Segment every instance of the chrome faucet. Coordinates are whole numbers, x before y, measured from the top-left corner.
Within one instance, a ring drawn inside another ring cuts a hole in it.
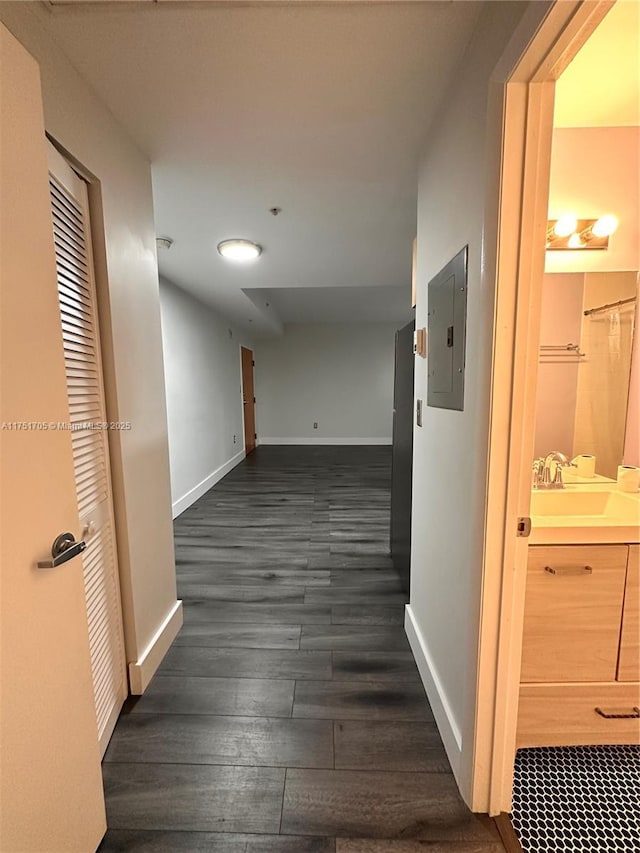
[[[551,451],[544,457],[540,457],[534,460],[532,469],[533,473],[533,489],[563,489],[564,485],[562,474],[562,469],[573,465],[565,455],[559,451]],[[556,462],[553,480],[551,473],[551,463]]]
[[[540,457],[533,460],[532,469],[532,489],[538,489],[542,487],[542,478],[544,466],[544,459]]]

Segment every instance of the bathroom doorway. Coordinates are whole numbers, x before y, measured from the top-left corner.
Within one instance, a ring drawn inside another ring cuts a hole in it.
[[[483,590],[481,606],[481,644],[476,724],[476,792],[481,796],[484,782],[490,813],[510,812],[520,704],[520,685],[531,508],[531,482],[535,435],[545,257],[551,255],[547,243],[554,132],[554,101],[560,76],[617,4],[603,3],[554,5],[506,86],[496,90],[496,96],[505,98],[497,259],[496,319],[493,354],[493,366]],[[596,219],[609,211],[580,210],[580,219]],[[577,345],[580,340],[554,341],[550,345]],[[492,769],[481,778],[483,762]],[[582,350],[565,350],[576,359]],[[564,252],[565,264],[572,253]]]
[[[579,849],[631,849],[640,846],[640,827],[627,799],[634,791],[640,731],[640,609],[638,601],[640,498],[629,479],[638,478],[639,433],[627,428],[639,271],[640,145],[639,4],[616,3],[555,82],[547,222],[536,371],[528,379],[536,385],[536,401],[529,544],[526,576],[512,819],[524,853],[543,853]]]

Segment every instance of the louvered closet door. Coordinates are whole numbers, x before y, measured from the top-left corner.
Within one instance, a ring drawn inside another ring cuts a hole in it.
[[[127,692],[126,671],[116,553],[108,449],[108,436],[96,309],[96,300],[88,214],[87,187],[57,151],[49,144],[50,187],[59,296],[77,497],[82,537],[87,543],[82,560],[98,733],[102,754],[106,748]]]

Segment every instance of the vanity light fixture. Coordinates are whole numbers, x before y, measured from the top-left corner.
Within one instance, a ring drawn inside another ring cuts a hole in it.
[[[591,231],[594,236],[598,238],[603,238],[611,235],[618,229],[618,219],[614,215],[608,214],[598,219],[591,228]]]
[[[262,247],[258,244],[250,240],[238,238],[224,240],[218,244],[217,250],[221,256],[229,260],[240,262],[245,262],[257,259],[262,252]]]
[[[549,230],[550,235],[561,238],[570,236],[575,232],[578,225],[577,217],[571,213],[566,213],[561,216]]]
[[[607,250],[609,243],[609,238],[618,228],[618,218],[608,213],[596,219],[578,219],[572,214],[564,214],[557,219],[549,219],[547,225],[546,246],[547,250]]]

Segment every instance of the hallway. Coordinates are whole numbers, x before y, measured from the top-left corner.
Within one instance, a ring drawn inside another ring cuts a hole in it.
[[[127,702],[103,764],[109,830],[100,851],[248,853],[407,853],[427,849],[432,853],[497,853],[504,850],[493,821],[472,815],[460,798],[403,630],[405,598],[388,555],[391,453],[388,447],[261,447],[175,521],[178,594],[184,601],[186,623],[145,695]],[[438,842],[424,846],[417,839]]]

